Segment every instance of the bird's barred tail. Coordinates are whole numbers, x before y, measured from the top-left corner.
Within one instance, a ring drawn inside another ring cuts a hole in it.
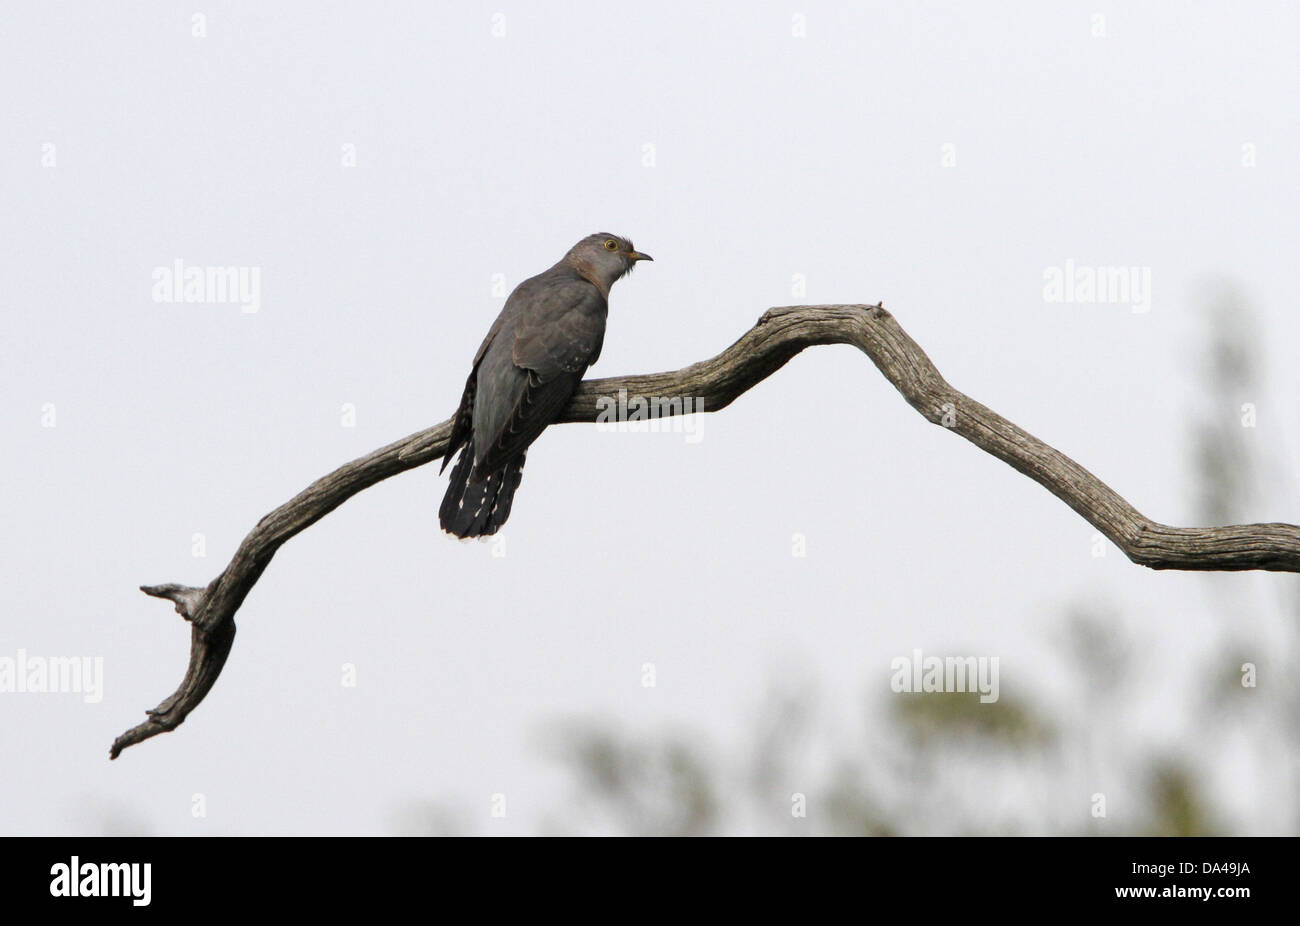
[[[494,534],[508,518],[514,494],[521,481],[525,455],[521,454],[498,471],[471,479],[474,454],[472,441],[463,450],[451,473],[450,482],[439,511],[440,522],[442,529],[460,538],[466,538]]]

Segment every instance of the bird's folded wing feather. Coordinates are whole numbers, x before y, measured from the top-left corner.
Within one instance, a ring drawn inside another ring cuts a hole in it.
[[[476,448],[480,448],[479,470],[490,473],[528,447],[565,408],[588,366],[596,361],[603,342],[607,304],[599,289],[582,279],[549,280],[541,276],[520,291],[516,324],[501,331],[502,340],[489,346],[480,366],[479,391],[484,397],[483,407],[475,407]],[[508,353],[505,338],[512,332]]]
[[[551,424],[566,407],[582,377],[582,371],[560,374],[546,382],[541,382],[535,373],[526,370],[514,392],[517,396],[509,416],[484,451],[477,468],[484,473],[495,471],[526,450],[545,428]]]
[[[504,327],[518,314],[515,308],[508,303],[495,320],[476,352],[461,400],[454,417],[447,448],[440,471],[444,470],[459,448],[467,442],[471,435],[478,372],[479,366],[490,346]]]

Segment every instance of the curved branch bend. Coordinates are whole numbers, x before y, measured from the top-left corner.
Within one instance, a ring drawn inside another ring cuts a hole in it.
[[[585,381],[557,423],[597,421],[610,398],[625,389],[629,396],[677,396],[703,399],[706,411],[719,411],[811,345],[850,344],[862,349],[886,378],[923,417],[953,431],[1040,484],[1093,525],[1135,563],[1155,569],[1206,570],[1263,570],[1300,572],[1300,527],[1282,522],[1205,528],[1177,528],[1150,520],[1084,467],[948,384],[923,351],[881,305],[828,305],[773,308],[729,348],[712,358],[673,372]],[[176,728],[203,699],[217,679],[233,644],[236,612],[280,546],[361,491],[389,477],[443,457],[451,425],[446,420],[336,469],[264,517],[241,543],[229,565],[205,588],[171,585],[141,587],[146,594],[170,600],[192,627],[191,658],[179,689],[150,712],[146,720],[117,738],[110,751],[113,759],[129,746]]]

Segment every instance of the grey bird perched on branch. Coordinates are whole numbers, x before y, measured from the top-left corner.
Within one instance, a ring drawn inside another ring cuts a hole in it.
[[[605,232],[582,238],[554,267],[517,285],[478,350],[453,425],[442,470],[459,447],[464,446],[439,511],[441,528],[461,538],[494,534],[509,517],[513,495],[521,481],[526,449],[567,405],[588,367],[597,361],[603,344],[610,288],[640,261],[653,258],[635,250],[630,240]]]

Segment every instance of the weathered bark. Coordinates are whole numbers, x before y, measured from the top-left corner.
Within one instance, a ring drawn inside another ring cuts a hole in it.
[[[599,401],[625,390],[629,396],[702,398],[705,410],[718,412],[810,345],[849,343],[861,349],[910,404],[928,420],[945,427],[1044,486],[1105,535],[1135,563],[1157,569],[1204,570],[1263,570],[1300,572],[1300,526],[1276,523],[1181,529],[1152,521],[1076,462],[949,385],[921,349],[882,306],[830,305],[772,308],[734,344],[715,357],[674,372],[585,381],[558,422],[595,422],[602,411]],[[179,689],[149,713],[147,720],[118,737],[110,750],[113,759],[125,748],[176,727],[199,704],[215,682],[231,649],[235,633],[234,615],[280,546],[354,495],[388,477],[443,457],[451,425],[447,420],[340,467],[264,517],[244,539],[228,566],[205,588],[170,585],[141,587],[146,594],[169,599],[192,626],[191,661]]]

